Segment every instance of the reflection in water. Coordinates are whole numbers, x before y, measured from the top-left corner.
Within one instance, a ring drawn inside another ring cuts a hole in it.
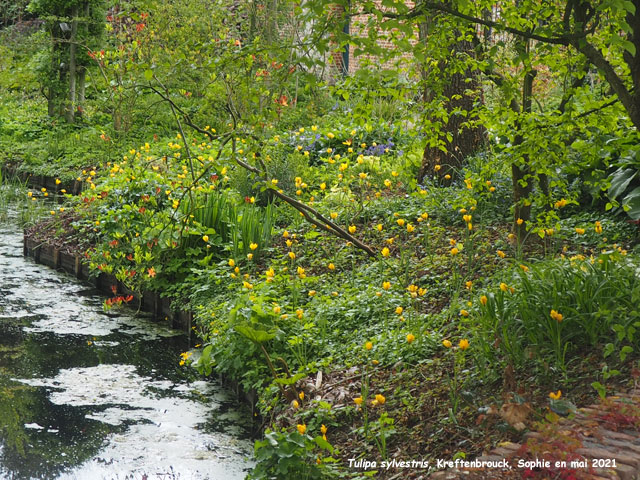
[[[37,265],[22,257],[22,237],[16,225],[2,224],[0,228],[0,479],[85,479],[164,478],[227,480],[243,478],[250,463],[251,446],[242,423],[245,416],[234,408],[235,400],[214,384],[200,380],[185,368],[178,366],[179,353],[189,347],[184,334],[146,320],[123,314],[105,314],[102,310],[102,299],[72,278]]]

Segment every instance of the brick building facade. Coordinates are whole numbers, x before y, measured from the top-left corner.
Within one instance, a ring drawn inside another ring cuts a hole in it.
[[[330,75],[334,77],[352,74],[360,68],[370,63],[375,64],[380,68],[394,68],[398,63],[407,66],[411,64],[412,54],[407,51],[395,59],[386,61],[380,65],[377,58],[368,54],[356,56],[354,46],[347,45],[342,52],[337,50],[332,53]],[[363,14],[348,17],[344,23],[343,32],[351,36],[363,38],[367,37],[369,32],[369,23],[372,19],[371,15]],[[378,28],[378,46],[387,49],[397,48],[390,35],[399,33],[395,31],[383,31]],[[344,12],[343,6],[338,5],[333,5],[332,12],[337,17],[342,17]],[[419,41],[419,34],[417,26],[413,36],[407,40],[413,45]],[[415,4],[415,1],[406,1],[405,5],[411,9]],[[382,0],[375,0],[376,8],[381,8]]]

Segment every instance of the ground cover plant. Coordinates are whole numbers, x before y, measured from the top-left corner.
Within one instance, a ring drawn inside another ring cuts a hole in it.
[[[261,431],[252,478],[392,478],[398,470],[366,471],[352,460],[471,458],[544,422],[552,425],[580,405],[634,384],[639,365],[640,293],[638,243],[637,131],[624,84],[633,48],[634,8],[611,3],[600,7],[607,24],[630,34],[598,57],[611,32],[568,1],[562,31],[555,21],[562,8],[534,12],[549,21],[538,33],[518,8],[502,4],[505,25],[494,19],[474,19],[463,2],[452,13],[439,4],[425,4],[422,11],[394,1],[386,12],[356,1],[341,7],[368,14],[370,35],[350,38],[358,52],[383,59],[404,52],[396,68],[375,69],[362,58],[362,70],[344,79],[325,76],[333,50],[345,47],[344,31],[331,32],[320,0],[305,9],[285,2],[274,14],[241,1],[238,26],[225,22],[226,4],[195,1],[162,5],[153,2],[110,5],[91,1],[92,16],[70,16],[87,22],[104,8],[105,28],[87,43],[89,90],[71,119],[66,105],[54,116],[38,91],[52,86],[31,74],[33,53],[64,55],[37,32],[5,30],[2,42],[11,66],[0,71],[3,118],[0,130],[6,169],[53,175],[60,183],[76,180],[84,186],[81,194],[30,188],[27,205],[44,205],[47,221],[36,227],[52,236],[81,239],[81,253],[95,275],[108,272],[136,295],[153,289],[173,298],[175,307],[193,311],[198,345],[175,360],[206,375],[225,374],[255,396],[254,412]],[[414,21],[427,28],[431,42],[406,42]],[[387,32],[400,51],[380,50],[376,37]],[[473,153],[461,155],[464,130],[473,137]],[[467,90],[449,91],[457,75],[469,78]],[[474,25],[495,28],[504,36],[480,35]],[[15,96],[14,71],[27,86]],[[37,2],[36,16],[56,3]],[[596,53],[574,38],[584,33]],[[105,300],[105,308],[119,308],[116,297]],[[492,61],[487,52],[503,55],[505,62]],[[46,204],[52,196],[64,203]],[[212,22],[200,21],[205,10]],[[471,104],[454,104],[464,96]]]

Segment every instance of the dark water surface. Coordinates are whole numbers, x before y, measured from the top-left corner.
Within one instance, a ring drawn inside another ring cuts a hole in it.
[[[191,479],[230,480],[243,478],[251,464],[252,447],[245,427],[247,414],[236,409],[237,401],[215,384],[201,380],[186,368],[178,365],[180,351],[188,350],[188,340],[183,333],[121,311],[105,313],[102,308],[103,298],[72,277],[35,264],[22,256],[22,232],[16,223],[0,223],[0,479]]]

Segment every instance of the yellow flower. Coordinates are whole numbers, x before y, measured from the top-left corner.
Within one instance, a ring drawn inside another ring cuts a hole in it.
[[[600,220],[595,222],[595,228],[594,226],[595,231],[597,234],[601,234],[603,230],[602,227]]]
[[[459,345],[458,345],[461,350],[466,350],[468,347],[469,349],[469,344],[468,340],[464,339],[462,339],[461,341],[460,339]]]
[[[334,220],[338,217],[338,213],[334,212],[332,212],[330,213],[330,217],[333,221]]]
[[[434,168],[434,169],[437,173],[441,168],[441,165],[437,164],[439,165],[435,165]]]
[[[561,199],[561,200],[555,202],[554,206],[556,207],[554,208],[558,208],[558,209],[563,207],[566,206],[567,202],[565,199]]]
[[[555,310],[553,308],[550,312],[550,317],[558,322],[562,322],[563,318],[563,315]]]
[[[390,253],[390,251],[388,247],[384,247],[381,253],[383,257],[389,257]]]
[[[451,175],[449,174],[447,174],[444,176],[445,180],[449,180],[451,179]]]
[[[376,228],[379,232],[382,232],[383,228],[383,225],[382,224],[378,224],[377,223]]]
[[[496,188],[493,186],[492,185],[489,189],[490,192],[495,192]]]
[[[256,250],[258,248],[258,244],[254,243],[250,243],[249,248],[252,250]]]
[[[254,256],[254,254],[252,253],[251,253],[247,254],[247,256],[248,260],[252,260]]]
[[[580,228],[576,227],[575,229],[576,233],[579,233],[577,234],[581,235],[585,233],[585,229],[584,228]]]
[[[403,312],[403,307],[399,306],[397,308],[396,306],[395,312],[397,315],[401,315]]]
[[[388,188],[390,188],[392,184],[392,183],[389,179],[385,179],[384,181],[384,185]]]
[[[561,398],[562,394],[561,390],[558,390],[557,393],[551,392],[549,393],[549,397],[554,400],[557,400]]]
[[[354,234],[356,231],[356,226],[352,225],[351,224],[348,228],[349,233]]]
[[[302,309],[297,309],[296,311],[296,315],[298,319],[302,319],[304,315],[304,310]]]
[[[404,219],[403,219],[398,219],[397,222],[398,225],[402,227],[403,225],[404,227],[405,221]]]
[[[455,247],[450,250],[450,254],[453,256],[457,255],[459,252],[458,248]]]
[[[300,266],[298,266],[297,269],[297,273],[300,278],[306,278],[305,269]]]
[[[447,339],[446,339],[442,341],[442,345],[447,348],[451,348],[452,346],[452,342]]]
[[[373,345],[371,341],[367,341],[365,344],[365,349],[367,350],[371,350],[373,347]]]
[[[296,428],[297,428],[298,432],[302,435],[304,435],[306,431],[307,428],[305,424],[298,424]]]
[[[376,394],[375,396],[375,400],[376,400],[378,404],[382,405],[386,402],[386,398],[381,394]]]
[[[472,215],[468,214],[464,214],[466,215],[463,215],[463,220],[467,223],[471,222],[472,218]]]
[[[281,307],[277,305],[273,307],[273,310],[274,314],[280,314],[281,312]]]
[[[467,310],[463,309],[460,310],[460,315],[464,317],[468,317],[469,316],[469,312]]]
[[[294,409],[298,409],[299,407],[299,402],[297,400],[293,400],[291,403],[291,404]]]
[[[410,344],[415,340],[415,336],[413,334],[409,333],[406,337],[407,342]]]
[[[518,266],[520,266],[520,267],[525,273],[529,271],[529,268],[525,265],[522,264]]]
[[[290,234],[289,233],[286,229],[285,231],[284,231],[282,236],[285,238],[288,238]]]
[[[363,403],[363,398],[361,396],[353,399],[354,403],[359,406]]]
[[[291,260],[294,260],[296,257],[295,253],[293,252],[289,252],[288,255]]]
[[[472,281],[468,281],[466,282],[465,283],[465,287],[469,290],[473,289],[472,288]]]
[[[518,218],[516,222],[518,226],[519,225],[522,225],[524,221],[522,218]]]
[[[327,427],[323,424],[322,424],[320,429],[322,434],[325,435],[326,435],[327,431]]]
[[[389,290],[391,286],[391,283],[388,281],[384,281],[382,285],[382,288],[385,290]]]
[[[415,227],[411,224],[407,224],[407,231],[408,233],[412,233],[415,229]]]
[[[367,173],[363,172],[362,172],[360,173],[359,174],[359,178],[363,180],[367,178]]]
[[[391,173],[392,176],[394,177],[398,177],[398,175],[399,175],[397,171],[393,170]]]
[[[250,283],[246,281],[243,281],[243,284],[244,288],[248,289],[252,289],[253,287],[254,286]]]
[[[336,267],[335,266],[333,263],[329,263],[328,265],[328,269],[333,271],[333,269],[334,271]]]
[[[311,297],[315,296],[317,292],[314,290],[310,290],[308,293],[309,296]]]
[[[486,296],[484,295],[483,294],[480,298],[480,302],[484,307],[487,303],[487,299],[488,300]]]
[[[501,250],[497,250],[497,255],[501,258],[505,258],[506,254]]]
[[[288,248],[289,246],[289,249],[292,245],[292,241],[288,239],[285,242]]]
[[[506,283],[502,282],[501,284],[500,282],[500,290],[503,290],[501,291],[506,292],[508,289],[508,287]]]
[[[305,396],[304,392],[302,391],[301,391],[298,396],[299,396],[300,400],[304,400]]]

